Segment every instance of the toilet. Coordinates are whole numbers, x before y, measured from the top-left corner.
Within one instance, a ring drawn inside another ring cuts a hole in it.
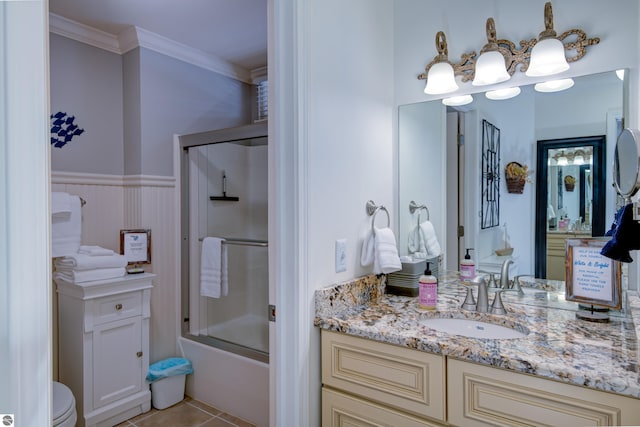
[[[74,396],[71,391],[65,384],[53,381],[53,406],[52,410],[53,416],[53,427],[75,427],[77,419]]]

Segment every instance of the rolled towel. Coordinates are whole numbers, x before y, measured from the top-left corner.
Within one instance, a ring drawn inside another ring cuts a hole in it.
[[[102,268],[115,268],[126,267],[128,263],[126,257],[123,255],[115,254],[108,256],[93,256],[85,254],[78,253],[72,254],[56,259],[55,263],[54,263],[57,270],[70,270],[81,271]]]
[[[201,258],[200,285],[200,292],[201,296],[213,298],[218,298],[228,295],[227,249],[222,238],[207,237],[202,241]]]
[[[374,261],[374,273],[378,274],[382,273],[387,274],[392,272],[401,270],[402,266],[398,252],[394,232],[389,228],[375,228],[374,232],[375,238],[375,257],[377,261],[377,266]]]
[[[79,271],[75,270],[58,270],[53,274],[54,279],[62,279],[68,282],[76,283],[80,283],[98,280],[104,280],[114,278],[122,277],[126,275],[126,270],[123,266],[118,268],[103,268],[88,270],[83,270]]]
[[[425,221],[419,225],[422,232],[426,247],[426,251],[431,257],[435,257],[440,255],[442,251],[439,243],[436,236],[435,229],[433,225],[430,221]]]
[[[99,246],[95,246],[81,245],[78,252],[80,254],[84,254],[92,256],[108,256],[116,254],[114,251],[109,249],[103,248]]]

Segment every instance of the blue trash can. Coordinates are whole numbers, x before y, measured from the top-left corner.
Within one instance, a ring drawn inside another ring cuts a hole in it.
[[[194,372],[190,361],[184,358],[173,357],[156,362],[149,366],[149,371],[146,378],[147,382],[151,384],[152,402],[153,407],[157,409],[164,409],[174,405],[184,399],[184,395],[186,375]]]

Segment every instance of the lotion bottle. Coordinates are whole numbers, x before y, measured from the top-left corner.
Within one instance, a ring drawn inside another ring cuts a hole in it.
[[[427,262],[427,266],[424,275],[420,276],[419,281],[419,307],[423,309],[432,310],[436,310],[437,300],[437,285],[438,285],[436,277],[432,275],[430,268],[430,262]]]
[[[476,274],[475,269],[475,262],[471,259],[469,251],[474,249],[472,248],[467,248],[464,258],[460,263],[460,275],[462,282],[471,282],[474,278]]]

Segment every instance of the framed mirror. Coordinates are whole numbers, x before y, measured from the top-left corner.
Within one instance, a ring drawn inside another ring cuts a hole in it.
[[[556,280],[565,280],[565,243],[567,239],[584,238],[605,235],[605,213],[606,199],[605,195],[606,175],[606,135],[597,136],[542,140],[537,142],[536,210],[535,261],[535,276]]]

